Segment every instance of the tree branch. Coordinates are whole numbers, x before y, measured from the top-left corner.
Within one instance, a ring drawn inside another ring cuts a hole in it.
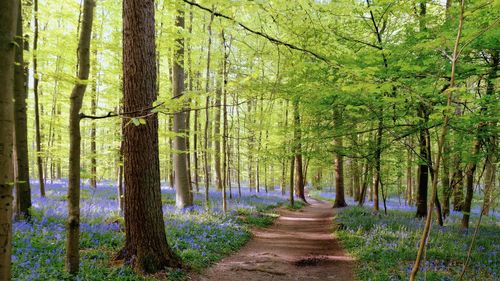
[[[195,2],[187,0],[183,0],[183,2],[196,7],[207,12],[209,12],[215,16],[223,18],[231,21],[245,30],[249,32],[264,38],[273,43],[277,45],[281,45],[291,49],[303,52],[308,54],[330,65],[331,65],[331,61],[320,55],[315,52],[309,50],[283,41],[279,39],[270,36],[260,31],[255,30],[251,28],[231,17],[220,13],[214,10],[201,5]]]

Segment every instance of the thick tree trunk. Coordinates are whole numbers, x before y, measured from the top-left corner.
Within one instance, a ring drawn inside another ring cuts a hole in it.
[[[1,1],[0,4],[0,127],[2,131],[0,135],[0,206],[1,210],[0,215],[0,235],[1,239],[0,252],[0,280],[11,280],[11,258],[12,236],[12,202],[13,200],[12,191],[14,179],[13,150],[14,146],[13,142],[14,138],[14,76],[15,46],[14,42],[16,33],[16,26],[19,7],[18,1]]]
[[[125,126],[124,131],[124,147],[125,213],[126,239],[125,246],[116,257],[130,263],[138,272],[152,273],[163,270],[167,267],[180,267],[180,260],[171,249],[167,242],[163,217],[161,198],[158,147],[158,114],[150,112],[157,95],[156,82],[154,0],[123,0],[123,75],[124,97],[124,111],[127,118],[144,118],[146,124],[137,126],[133,125]]]
[[[81,146],[80,123],[80,118],[79,114],[81,109],[90,69],[90,48],[93,18],[95,4],[94,0],[85,0],[83,5],[83,15],[80,35],[78,47],[78,79],[72,91],[70,99],[69,133],[70,135],[69,168],[68,201],[68,211],[67,228],[66,249],[65,268],[71,274],[76,274],[79,270],[79,259],[80,211],[80,160]]]
[[[174,184],[176,191],[176,207],[182,209],[193,205],[190,193],[189,173],[187,165],[187,157],[188,157],[186,145],[187,127],[185,109],[175,113],[173,119],[173,130],[176,135],[173,141],[173,168],[175,176],[174,180]],[[173,98],[176,99],[182,98],[184,91],[185,74],[184,67],[184,39],[182,33],[176,40],[177,49],[175,50],[172,77]],[[179,10],[176,19],[176,26],[183,31],[185,25],[184,20],[184,12]]]
[[[28,137],[27,120],[27,104],[26,106],[28,75],[27,66],[24,62],[23,56],[24,44],[27,44],[23,35],[22,10],[21,1],[18,1],[18,7],[17,30],[16,41],[17,45],[15,55],[16,65],[15,63],[14,86],[15,110],[14,109],[15,125],[15,135],[16,167],[17,172],[15,181],[16,185],[16,196],[15,215],[17,219],[29,219],[30,215],[29,211],[31,207],[31,193],[29,179]]]

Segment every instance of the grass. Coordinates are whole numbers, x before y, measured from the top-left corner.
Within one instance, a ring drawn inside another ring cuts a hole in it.
[[[383,281],[390,280],[408,280],[409,274],[415,258],[422,227],[423,220],[414,218],[414,211],[389,211],[388,215],[373,215],[370,209],[360,207],[348,207],[338,212],[336,223],[340,226],[336,233],[343,245],[350,254],[357,258],[358,262],[356,274],[359,280]],[[428,245],[425,262],[421,267],[418,280],[457,280],[464,263],[474,230],[465,231],[460,229],[458,216],[454,215],[447,219],[445,228],[434,224],[432,230]],[[480,231],[472,257],[471,262],[467,270],[464,280],[498,280],[498,274],[500,270],[500,244],[498,239],[500,235],[500,230],[498,223],[494,217],[486,217],[482,223]],[[471,225],[475,225],[474,220]]]

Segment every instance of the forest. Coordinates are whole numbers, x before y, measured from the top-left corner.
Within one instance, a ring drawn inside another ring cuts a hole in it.
[[[500,97],[498,73],[500,57],[500,0],[264,0],[0,0],[0,281],[9,280],[340,280],[499,280],[500,273],[499,148]]]

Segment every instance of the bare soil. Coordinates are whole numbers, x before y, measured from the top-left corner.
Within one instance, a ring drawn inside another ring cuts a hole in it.
[[[309,205],[298,211],[291,211],[283,208],[279,210],[280,216],[270,228],[253,229],[253,238],[238,252],[224,259],[214,266],[207,269],[200,275],[192,276],[192,280],[203,281],[207,280],[222,281],[257,281],[328,280],[348,281],[354,280],[353,275],[354,259],[344,251],[333,233],[334,226],[333,219],[335,210],[331,204],[309,198]]]

